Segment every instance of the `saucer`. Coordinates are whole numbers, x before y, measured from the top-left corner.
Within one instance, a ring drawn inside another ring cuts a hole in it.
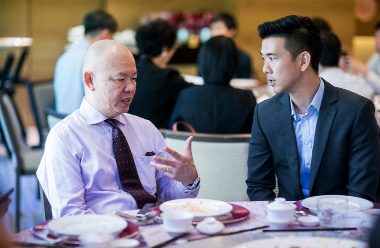
[[[269,225],[273,227],[284,228],[289,226],[295,222],[295,217],[292,218],[294,219],[290,222],[283,223],[277,222],[273,222],[268,220],[266,216],[265,218],[266,222],[270,224]]]
[[[183,232],[184,231],[173,230],[169,230],[171,231],[164,229],[169,233],[190,233],[194,230],[194,226],[192,225],[190,225],[187,231]]]

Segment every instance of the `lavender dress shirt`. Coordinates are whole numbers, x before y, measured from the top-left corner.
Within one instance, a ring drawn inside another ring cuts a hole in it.
[[[68,215],[87,214],[109,214],[115,211],[121,211],[133,209],[137,209],[137,204],[133,197],[122,189],[112,147],[112,128],[104,120],[108,118],[92,107],[84,98],[79,109],[56,125],[49,133],[46,143],[44,155],[37,171],[37,177],[52,207],[53,217],[56,218]],[[125,135],[130,146],[141,182],[146,191],[153,195],[157,192],[158,201],[164,201],[181,198],[191,198],[196,197],[199,191],[199,185],[191,191],[181,183],[166,176],[154,168],[150,163],[152,156],[144,156],[148,152],[154,151],[157,156],[170,157],[163,149],[166,144],[164,139],[159,131],[151,122],[136,116],[128,114],[122,114],[114,118],[122,123],[118,125]]]

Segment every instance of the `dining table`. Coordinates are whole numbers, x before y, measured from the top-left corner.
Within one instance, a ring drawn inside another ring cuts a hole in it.
[[[234,213],[239,217],[225,223],[225,228],[219,233],[212,235],[202,234],[194,227],[186,234],[177,239],[162,244],[156,247],[176,247],[180,248],[195,247],[233,247],[246,242],[265,239],[268,241],[275,238],[290,237],[320,237],[357,240],[366,242],[372,230],[362,225],[362,215],[361,211],[350,211],[346,218],[346,228],[342,230],[324,229],[319,226],[313,227],[305,227],[301,225],[296,221],[286,228],[273,226],[268,223],[266,219],[266,207],[269,201],[246,201],[244,202],[231,202],[230,204],[234,206]],[[23,244],[43,241],[34,235],[31,227],[19,233],[11,235],[11,240],[15,243]],[[153,228],[162,228],[162,224],[138,225],[138,230],[135,235],[128,238],[137,239],[140,243],[138,247],[149,247],[145,241],[142,234]],[[310,215],[317,215],[311,212],[300,203],[303,201],[295,201],[296,211],[303,211]],[[373,208],[380,208],[380,204],[373,202]],[[125,213],[137,213],[137,210],[132,210]],[[242,214],[248,210],[249,214]],[[27,247],[25,244],[21,247]]]

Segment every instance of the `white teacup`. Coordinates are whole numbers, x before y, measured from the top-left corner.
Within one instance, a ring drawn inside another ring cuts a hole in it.
[[[379,220],[380,218],[380,209],[367,209],[362,212],[363,214],[363,225],[369,228],[373,228],[378,218]]]
[[[294,220],[293,214],[296,207],[295,205],[288,202],[286,202],[285,198],[279,197],[274,199],[276,200],[266,206],[267,218],[267,219],[271,224],[278,225],[282,225],[286,226],[292,223]]]
[[[189,232],[189,231],[191,227],[194,216],[192,213],[181,211],[173,211],[169,212],[165,212],[161,214],[161,217],[163,221],[163,225],[165,230],[169,232],[173,232],[182,233]]]

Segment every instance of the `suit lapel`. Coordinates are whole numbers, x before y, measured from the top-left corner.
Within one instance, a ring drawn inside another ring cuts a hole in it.
[[[298,196],[298,199],[303,199],[303,194],[301,188],[299,169],[299,158],[296,139],[291,115],[289,94],[285,92],[279,103],[278,112],[278,129],[277,129],[285,147],[289,168],[291,175],[290,183],[292,183]]]
[[[332,104],[334,102],[338,100],[337,94],[333,86],[328,83],[329,82],[324,81],[325,87],[324,93],[320,109],[317,123],[316,128],[313,148],[312,157],[311,167],[310,182],[310,190],[309,192],[311,196],[314,183],[319,170],[321,161],[326,147],[327,142],[329,138],[330,131],[335,117],[337,110]]]

